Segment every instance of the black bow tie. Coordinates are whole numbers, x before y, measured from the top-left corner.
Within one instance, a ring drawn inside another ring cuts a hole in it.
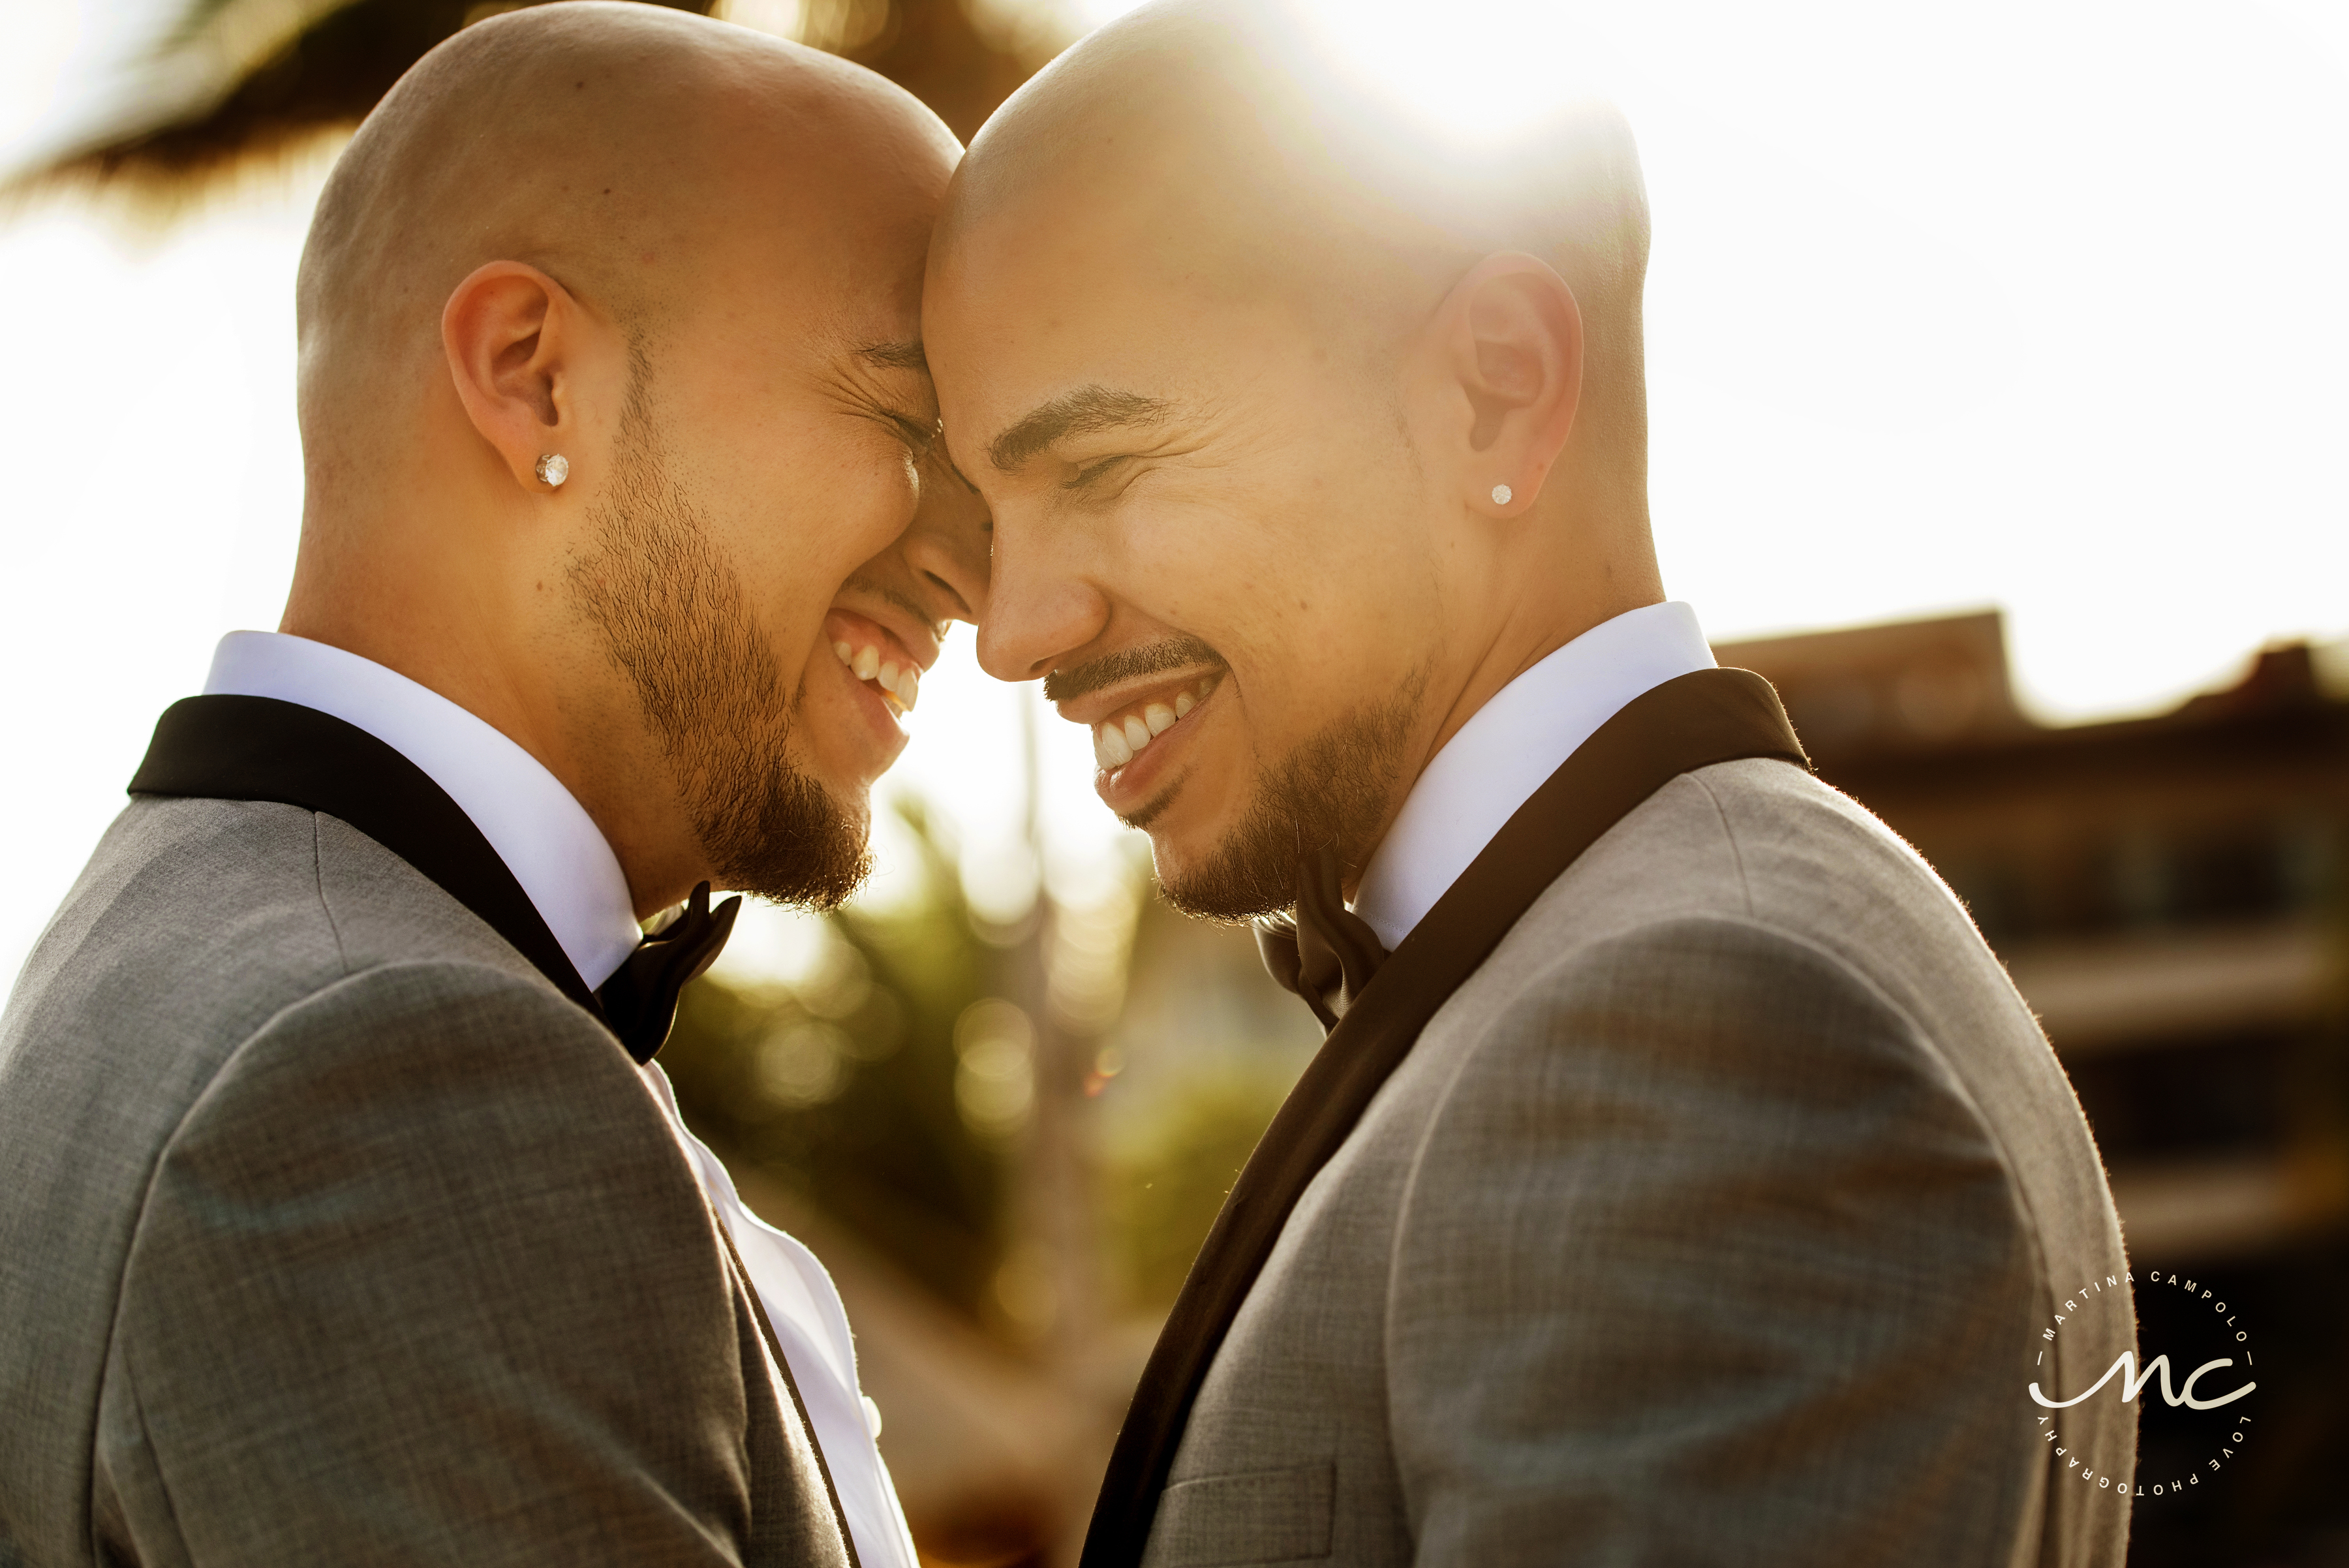
[[[742,901],[732,897],[714,911],[709,908],[710,883],[698,883],[683,912],[659,930],[647,937],[596,993],[610,1026],[636,1062],[647,1064],[664,1043],[673,1024],[681,991],[686,984],[704,972],[723,950]]]
[[[1325,848],[1300,865],[1299,898],[1294,915],[1278,915],[1256,921],[1256,934],[1263,962],[1277,982],[1304,999],[1327,1029],[1333,1029],[1389,955],[1371,928],[1345,906],[1336,851]]]

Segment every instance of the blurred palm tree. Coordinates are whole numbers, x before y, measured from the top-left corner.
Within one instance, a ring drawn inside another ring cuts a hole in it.
[[[8,182],[18,188],[55,183],[125,182],[160,193],[180,194],[253,158],[271,156],[332,129],[355,125],[422,54],[472,22],[543,0],[189,0],[90,124],[68,129]],[[1042,10],[978,0],[715,0],[718,15],[840,53],[907,87],[967,141],[993,109],[1066,40]],[[712,9],[711,0],[645,0],[691,11]]]

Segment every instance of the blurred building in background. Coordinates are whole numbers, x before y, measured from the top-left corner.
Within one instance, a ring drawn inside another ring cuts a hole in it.
[[[1721,646],[1718,657],[1771,678],[1824,778],[1857,798],[1924,855],[1965,903],[2044,1026],[2078,1094],[2107,1166],[2135,1266],[2192,1271],[2257,1323],[2261,1375],[2259,1459],[2183,1503],[2139,1504],[2132,1563],[2349,1561],[2349,1429],[2337,1403],[2349,1374],[2337,1303],[2349,1279],[2349,649],[2293,645],[2263,652],[2240,683],[2152,718],[2056,729],[2031,723],[2012,699],[2000,617],[1986,613]],[[2148,1399],[2140,1435],[2145,1474],[2194,1469],[2169,1409]],[[2138,1291],[2143,1343],[2162,1344],[2175,1293]]]

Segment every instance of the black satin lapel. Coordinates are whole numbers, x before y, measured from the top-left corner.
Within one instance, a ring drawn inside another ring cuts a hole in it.
[[[1280,1109],[1241,1174],[1197,1257],[1146,1367],[1118,1439],[1083,1551],[1080,1568],[1131,1568],[1141,1562],[1158,1501],[1199,1385],[1304,1189],[1350,1133],[1371,1097],[1408,1054],[1430,1018],[1476,970],[1539,895],[1606,831],[1674,776],[1721,762],[1764,756],[1809,766],[1772,687],[1751,671],[1712,669],[1676,678],[1633,701],[1592,735],[1522,806],[1354,999]]]
[[[602,1008],[517,880],[470,817],[428,774],[395,749],[355,725],[299,704],[255,696],[209,695],[177,701],[161,716],[149,751],[129,788],[132,794],[278,802],[336,816],[399,857],[485,921],[569,997],[601,1019]]]

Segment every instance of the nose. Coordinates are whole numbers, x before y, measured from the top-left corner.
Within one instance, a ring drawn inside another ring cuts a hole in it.
[[[1071,548],[1047,549],[1033,530],[998,519],[988,608],[978,628],[977,654],[982,668],[999,680],[1019,682],[1049,674],[1056,663],[1100,637],[1109,618],[1109,602],[1088,579]]]
[[[978,623],[986,612],[989,587],[990,524],[986,503],[943,457],[943,442],[937,442],[925,460],[921,476],[921,493],[913,522],[901,544],[906,562],[932,591],[926,597],[945,602],[946,617]]]

